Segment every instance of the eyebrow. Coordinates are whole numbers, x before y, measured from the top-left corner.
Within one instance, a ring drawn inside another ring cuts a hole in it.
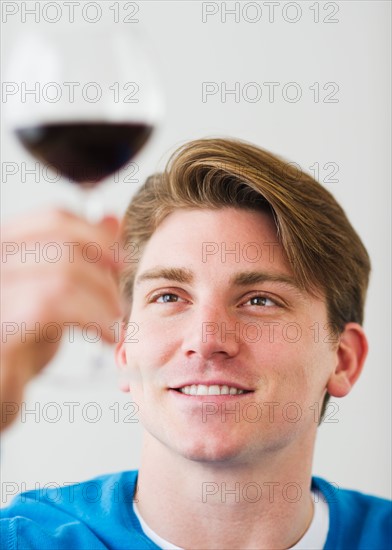
[[[267,282],[273,282],[282,283],[291,286],[299,291],[300,288],[295,279],[295,278],[289,275],[278,273],[272,273],[261,271],[245,271],[234,275],[231,280],[231,283],[236,286],[247,286],[260,283]]]
[[[194,279],[194,275],[192,271],[186,268],[177,268],[157,267],[146,271],[138,276],[136,279],[135,284],[138,285],[143,282],[146,281],[158,279],[166,279],[175,282],[183,284],[188,284],[192,283]]]
[[[234,274],[229,281],[234,286],[249,286],[255,284],[267,282],[272,282],[281,283],[292,287],[297,290],[301,290],[294,277],[285,274],[277,273],[272,273],[261,271],[245,271]],[[182,284],[191,284],[195,279],[194,274],[189,268],[160,267],[156,267],[141,273],[136,279],[135,284],[138,285],[145,281],[160,279],[164,279]]]

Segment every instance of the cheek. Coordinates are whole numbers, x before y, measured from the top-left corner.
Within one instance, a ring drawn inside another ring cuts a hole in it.
[[[128,367],[131,373],[138,373],[140,378],[151,376],[155,371],[169,362],[178,349],[180,345],[178,338],[179,331],[173,327],[167,326],[159,320],[147,321],[139,319],[131,322],[138,329],[133,336],[127,335],[126,346],[126,358]]]
[[[335,353],[331,345],[323,342],[315,342],[311,335],[304,332],[297,339],[294,330],[288,338],[286,332],[283,338],[282,330],[272,342],[254,348],[252,354],[259,365],[260,370],[269,382],[272,391],[280,395],[295,396],[299,399],[305,399],[311,396],[315,399],[325,388],[334,364]]]

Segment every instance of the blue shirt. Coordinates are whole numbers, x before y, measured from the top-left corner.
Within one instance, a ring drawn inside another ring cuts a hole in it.
[[[142,531],[140,524],[133,511],[132,506],[137,477],[137,470],[102,476],[85,482],[59,488],[23,492],[15,498],[9,507],[1,511],[1,547],[6,550],[34,549],[41,550],[142,550],[159,548]],[[312,478],[312,490],[328,501],[330,522],[327,540],[324,548],[330,550],[388,550],[392,548],[391,505],[390,501],[349,490],[338,489],[321,478]]]

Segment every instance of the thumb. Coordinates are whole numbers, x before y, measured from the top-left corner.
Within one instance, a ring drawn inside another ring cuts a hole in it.
[[[112,216],[105,216],[101,221],[99,225],[106,231],[112,235],[110,236],[116,237],[119,231],[120,227],[120,223],[118,219],[116,217]]]
[[[104,231],[104,238],[106,242],[108,253],[108,258],[110,258],[111,266],[115,268],[115,271],[121,271],[125,266],[124,262],[125,254],[122,244],[120,241],[120,222],[115,216],[105,216],[99,224],[100,229]]]

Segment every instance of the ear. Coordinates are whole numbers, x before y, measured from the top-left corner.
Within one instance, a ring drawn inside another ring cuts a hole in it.
[[[361,326],[356,323],[347,323],[341,335],[337,350],[337,364],[327,384],[327,390],[329,394],[335,397],[344,397],[349,393],[360,375],[368,352],[368,344],[366,336]]]
[[[127,359],[126,354],[125,343],[126,331],[125,324],[124,321],[121,325],[120,339],[116,346],[115,351],[115,359],[117,366],[119,370],[119,386],[122,391],[126,393],[130,391],[129,381],[127,379]]]

